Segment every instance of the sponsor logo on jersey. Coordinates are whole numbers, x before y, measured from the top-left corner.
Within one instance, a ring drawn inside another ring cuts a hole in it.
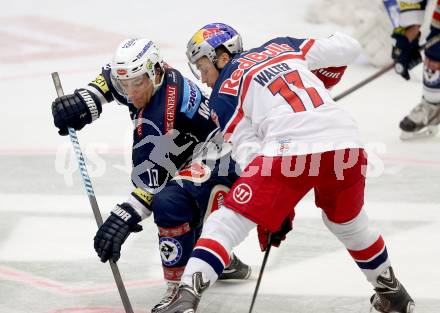
[[[205,214],[204,220],[206,221],[206,220],[211,213],[219,209],[220,207],[223,203],[226,196],[229,191],[229,187],[228,187],[224,185],[216,185],[211,191],[210,197],[208,201],[207,210]]]
[[[159,241],[159,249],[162,261],[164,265],[171,266],[177,264],[180,260],[182,256],[182,252],[183,250],[181,245],[179,241],[171,237],[162,237]]]
[[[185,78],[184,81],[184,88],[182,104],[181,108],[181,112],[184,113],[188,117],[192,119],[197,111],[201,102],[202,95],[199,89],[194,83],[189,80]]]
[[[233,189],[233,200],[239,204],[243,204],[248,203],[251,199],[253,194],[252,191],[251,187],[247,184],[246,183],[242,183],[238,185]]]
[[[165,110],[166,108],[165,117],[165,133],[169,132],[170,131],[174,128],[175,117],[177,92],[177,86],[175,85],[168,84],[166,88],[166,105]]]
[[[139,112],[138,114],[137,121],[136,131],[139,138],[142,138],[142,127],[143,121],[142,123],[143,117],[144,108],[142,108]]]
[[[178,173],[173,179],[174,180],[181,179],[188,180],[194,183],[202,183],[207,181],[211,176],[211,169],[205,164],[201,162],[195,162],[197,163],[192,163],[186,166],[181,170]]]
[[[264,51],[258,52],[252,52],[242,55],[237,61],[239,64],[237,68],[228,78],[224,80],[218,92],[230,95],[237,96],[241,79],[247,69],[248,70],[254,66],[279,55],[284,52],[289,51],[293,52],[296,50],[287,44],[282,44],[272,43],[266,46]]]

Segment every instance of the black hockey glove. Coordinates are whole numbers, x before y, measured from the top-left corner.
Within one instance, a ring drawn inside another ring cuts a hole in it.
[[[76,130],[80,130],[87,124],[92,122],[98,118],[102,111],[102,106],[100,101],[97,96],[85,89],[78,89],[72,94],[59,97],[52,103],[52,113],[55,125],[59,130],[59,134],[64,136],[68,134],[67,128],[71,127]]]
[[[261,252],[265,252],[269,244],[276,247],[279,247],[282,241],[286,239],[286,234],[292,230],[292,223],[293,217],[288,216],[283,222],[280,228],[277,232],[270,234],[270,232],[259,225],[257,228],[258,237],[260,245]],[[269,241],[269,235],[271,235],[270,242]]]
[[[103,263],[111,259],[116,263],[120,257],[121,246],[131,232],[138,232],[142,230],[142,226],[138,224],[141,220],[141,218],[137,212],[127,203],[122,203],[114,208],[111,214],[98,230],[94,239],[94,248]]]
[[[395,43],[392,49],[392,58],[395,62],[394,68],[397,73],[407,80],[411,79],[410,78],[409,71],[417,65],[422,62],[422,58],[420,52],[419,53],[420,48],[419,44],[420,32],[418,33],[417,38],[411,41],[405,36],[405,28],[401,27],[395,28],[391,37],[395,39]]]

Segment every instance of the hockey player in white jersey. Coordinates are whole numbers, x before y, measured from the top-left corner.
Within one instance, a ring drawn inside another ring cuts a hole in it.
[[[440,1],[437,1],[434,11],[427,41],[435,40],[438,42],[430,45],[424,50],[425,58],[423,66],[423,89],[421,102],[415,106],[409,114],[403,118],[399,125],[402,131],[401,139],[405,140],[409,139],[434,135],[438,132],[438,125],[440,122],[440,14]],[[400,2],[400,15],[399,22],[400,26],[394,29],[392,36],[395,40],[392,50],[392,56],[396,63],[395,68],[396,72],[408,81],[410,78],[409,71],[422,61],[419,42],[420,36],[420,27],[423,22],[427,3],[427,0],[405,0]]]
[[[365,177],[367,158],[364,152],[356,124],[349,114],[335,104],[324,84],[311,70],[345,66],[354,60],[360,52],[360,45],[351,37],[338,33],[326,39],[297,39],[289,37],[275,38],[256,48],[243,52],[240,35],[230,26],[218,22],[202,27],[188,42],[187,55],[191,66],[204,82],[213,89],[210,99],[211,108],[215,111],[213,117],[220,127],[225,138],[232,143],[233,153],[246,167],[238,180],[234,183],[221,208],[209,217],[183,274],[178,292],[164,313],[190,313],[196,311],[202,292],[215,282],[229,260],[230,251],[243,240],[253,228],[257,227],[262,250],[266,249],[268,244],[279,244],[291,228],[296,204],[313,188],[316,205],[322,209],[322,218],[328,228],[344,245],[367,279],[374,287],[375,293],[371,298],[372,307],[383,313],[393,312],[406,313],[413,312],[414,302],[393,273],[385,244],[381,235],[371,228],[363,208]],[[267,237],[276,238],[268,242]]]

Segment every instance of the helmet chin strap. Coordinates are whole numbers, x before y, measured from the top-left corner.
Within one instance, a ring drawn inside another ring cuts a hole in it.
[[[214,67],[215,67],[219,74],[220,74],[224,67],[223,68],[219,68],[217,64],[218,62],[218,60],[215,60],[215,62],[213,62]]]
[[[163,73],[162,72],[160,81],[157,85],[154,81],[153,84],[154,88],[153,92],[153,96],[156,92],[161,86],[163,82],[165,74]]]
[[[219,74],[220,74],[223,69],[223,68],[220,69],[217,65],[217,61],[214,65]]]

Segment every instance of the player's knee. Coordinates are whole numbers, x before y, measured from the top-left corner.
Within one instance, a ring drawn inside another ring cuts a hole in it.
[[[322,218],[325,224],[330,231],[339,237],[349,236],[356,232],[361,231],[368,225],[368,219],[364,211],[362,209],[358,215],[351,220],[344,223],[336,223],[331,221],[323,211],[322,214]]]
[[[324,212],[322,212],[322,218],[324,223],[327,227],[347,248],[363,246],[368,245],[371,241],[376,239],[378,235],[376,231],[372,230],[369,226],[369,220],[363,209],[361,210],[358,215],[351,220],[347,222],[343,223],[337,223],[333,222],[328,218]]]
[[[182,189],[178,190],[167,190],[166,188],[154,196],[152,203],[152,207],[154,214],[155,223],[160,227],[172,227],[180,225],[187,222],[192,222],[196,205],[193,199],[185,195],[184,191]]]
[[[231,250],[246,238],[250,230],[257,226],[256,224],[248,219],[232,210],[223,206],[211,214],[204,225],[201,237],[216,238],[227,250]]]

